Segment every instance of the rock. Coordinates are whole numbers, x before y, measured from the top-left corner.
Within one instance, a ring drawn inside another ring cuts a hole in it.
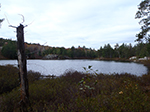
[[[58,55],[54,54],[49,54],[46,56],[42,58],[44,59],[58,59]]]

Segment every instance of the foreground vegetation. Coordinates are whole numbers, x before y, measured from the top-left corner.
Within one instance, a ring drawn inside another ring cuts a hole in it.
[[[105,74],[96,74],[94,71],[93,74],[94,75],[86,73],[87,74],[76,72],[77,71],[72,72],[68,72],[59,77],[53,78],[42,78],[41,74],[30,71],[28,73],[29,82],[29,86],[30,100],[31,106],[34,112],[92,112],[97,112],[101,111],[114,112],[118,111],[127,112],[146,112],[150,111],[150,74],[144,75],[140,77],[128,74],[113,74],[109,75]],[[12,66],[8,65],[9,66],[0,66],[0,112],[13,112],[11,111],[18,112],[19,110],[20,93],[19,86],[18,73],[18,69]],[[89,69],[84,68],[87,70],[91,69],[89,66]],[[31,109],[29,106],[29,111]]]

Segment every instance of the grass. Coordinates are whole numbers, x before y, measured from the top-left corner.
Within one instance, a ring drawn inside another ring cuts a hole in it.
[[[85,74],[75,71],[74,72],[70,71],[66,73],[59,77],[53,78],[45,78],[41,79],[40,73],[35,73],[31,71],[29,73],[28,71],[29,86],[30,100],[31,106],[34,112],[150,112],[150,73],[146,74],[140,77],[128,74],[110,74],[112,75],[102,74],[93,75],[91,74]],[[0,71],[2,74],[0,77],[0,82],[3,80],[3,83],[0,83],[1,91],[0,98],[0,112],[19,112],[20,91],[18,85],[18,72],[17,68],[13,67],[9,65],[10,66],[0,66]]]

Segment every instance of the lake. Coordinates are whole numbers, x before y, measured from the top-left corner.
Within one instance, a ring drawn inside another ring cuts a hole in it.
[[[103,73],[107,74],[118,73],[129,73],[135,75],[140,76],[147,73],[148,71],[147,66],[146,68],[143,64],[139,64],[131,62],[122,62],[108,61],[90,60],[27,60],[27,68],[28,72],[30,70],[37,72],[39,72],[43,75],[54,75],[58,76],[64,73],[65,72],[70,71],[70,70],[74,71],[87,72],[82,68],[85,67],[92,66],[92,69],[96,71],[97,70],[98,70],[97,73]],[[17,67],[17,60],[0,60],[0,65],[5,65],[9,64],[13,65]]]

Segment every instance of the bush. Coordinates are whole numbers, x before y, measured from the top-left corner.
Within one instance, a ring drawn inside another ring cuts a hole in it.
[[[15,67],[11,65],[6,65],[8,66],[0,66],[0,94],[7,92],[13,91],[12,90],[20,85],[19,78],[19,74],[18,76],[19,71],[18,68]],[[28,76],[28,79],[29,83],[33,83],[34,81],[39,80],[42,76],[40,73],[31,71],[29,71],[27,72]]]
[[[6,66],[0,66],[0,94],[5,92],[9,92],[13,89],[19,85],[18,73],[18,69],[12,66],[13,65],[8,65]]]
[[[17,88],[13,90],[9,93],[4,93],[1,95],[0,96],[1,101],[0,102],[0,112],[14,112],[12,111],[16,112],[19,112],[19,108],[20,104],[19,106],[20,98],[20,93],[19,88]]]
[[[28,79],[29,83],[33,83],[35,81],[40,79],[41,77],[42,79],[42,75],[38,72],[34,72],[30,70],[30,71],[27,72]]]
[[[47,79],[47,78],[39,80],[37,73],[35,75],[34,73],[30,72],[30,74],[34,74],[32,77],[36,76],[35,81],[33,77],[32,80],[33,78],[34,82],[30,83],[29,88],[30,98],[30,102],[33,109],[33,111],[38,112],[36,111],[42,112],[47,111],[54,112],[58,111],[59,112],[83,112],[88,111],[86,112],[108,111],[125,111],[123,112],[130,111],[134,112],[141,111],[146,111],[144,112],[150,111],[149,95],[148,92],[143,91],[143,81],[142,77],[139,77],[127,74],[113,74],[111,75],[97,74],[97,76],[91,77],[89,83],[86,79],[86,84],[93,87],[95,89],[91,89],[87,88],[83,90],[80,90],[81,85],[79,83],[86,74],[81,73],[77,72],[73,72],[69,71],[71,72],[66,73],[60,77],[57,77],[53,79]],[[19,89],[14,89],[12,92],[1,95],[0,98],[2,99],[0,103],[2,109],[0,110],[5,111],[15,111],[19,110],[19,104],[18,106],[19,98]],[[89,85],[96,80],[97,80],[97,84],[93,85]]]

